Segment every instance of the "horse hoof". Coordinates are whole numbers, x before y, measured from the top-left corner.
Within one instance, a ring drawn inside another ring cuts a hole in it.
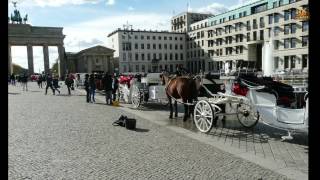
[[[176,117],[178,117],[177,113],[175,116]]]
[[[183,118],[183,122],[185,122],[187,119],[188,118]]]
[[[173,117],[171,116],[169,116],[169,119],[173,119]]]

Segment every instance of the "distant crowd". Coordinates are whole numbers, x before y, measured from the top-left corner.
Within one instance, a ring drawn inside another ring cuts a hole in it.
[[[118,77],[109,73],[103,74],[86,74],[85,76],[83,85],[86,92],[86,102],[91,103],[95,103],[95,94],[97,89],[101,90],[105,90],[105,94],[106,104],[111,105],[112,101],[116,101],[116,96],[119,86]],[[34,81],[33,80],[37,82],[39,88],[45,88],[45,95],[47,95],[49,87],[52,91],[52,94],[55,96],[56,92],[61,93],[60,89],[61,87],[59,83],[59,76],[54,74],[49,73],[45,74],[39,74],[36,78],[30,77],[25,73],[24,74],[16,75],[13,72],[8,78],[8,83],[14,86],[18,85],[22,86],[23,91],[28,91],[28,80]],[[72,74],[68,74],[65,76],[64,83],[68,90],[68,95],[71,95],[71,91],[75,89],[75,83],[80,80],[80,76],[76,76]]]

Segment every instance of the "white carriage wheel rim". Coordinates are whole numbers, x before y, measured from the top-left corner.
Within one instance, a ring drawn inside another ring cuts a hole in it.
[[[196,105],[194,112],[194,121],[198,130],[205,133],[209,131],[210,131],[211,128],[213,124],[213,116],[214,112],[212,107],[211,106],[207,101],[201,100]]]

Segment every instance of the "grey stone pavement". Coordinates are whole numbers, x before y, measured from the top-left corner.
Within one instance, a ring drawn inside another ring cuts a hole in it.
[[[53,96],[51,90],[44,96],[44,89],[39,89],[35,83],[29,83],[29,91],[22,91],[22,87],[16,87],[8,86],[9,114],[9,135],[9,166],[8,173],[9,179],[307,179],[307,164],[308,144],[283,143],[268,136],[268,143],[256,141],[261,141],[263,134],[259,134],[242,131],[236,128],[221,128],[213,129],[211,134],[200,134],[192,127],[192,123],[181,123],[181,118],[176,120],[168,120],[166,111],[154,105],[155,109],[149,108],[134,110],[127,107],[114,107],[106,105],[101,101],[94,104],[85,102],[85,97],[81,91],[72,91],[72,96],[66,96],[66,88],[62,87],[61,95]],[[112,122],[122,114],[137,118],[137,129],[133,131],[120,127],[112,126]],[[273,162],[279,159],[278,166],[261,164],[253,162],[259,158],[263,149],[263,159],[270,159],[266,150],[268,145],[275,146],[268,149],[279,149],[274,154]],[[246,152],[235,154],[236,150],[242,151],[244,143],[250,144],[249,140],[243,142],[243,138],[249,139],[250,136],[255,141],[247,146],[246,151],[251,153],[255,157],[249,156]],[[283,175],[291,171],[292,162],[296,168],[292,174]],[[103,100],[102,96],[97,95],[97,99]],[[303,164],[297,164],[303,158]],[[281,165],[281,161],[285,161],[285,165]],[[220,147],[216,147],[217,143],[220,143]],[[287,153],[289,157],[281,155]],[[303,153],[302,148],[306,148]]]

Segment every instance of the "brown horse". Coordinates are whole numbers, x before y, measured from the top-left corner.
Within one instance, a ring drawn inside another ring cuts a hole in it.
[[[162,81],[166,88],[166,92],[168,99],[170,107],[170,114],[169,118],[172,118],[173,114],[172,99],[174,99],[175,101],[175,117],[179,116],[178,115],[177,108],[177,102],[176,100],[181,99],[184,106],[185,112],[184,116],[183,121],[186,121],[190,114],[188,111],[190,105],[193,109],[193,100],[197,100],[199,88],[200,88],[200,80],[196,78],[192,78],[187,76],[183,76],[171,77],[166,73],[164,73],[160,75]]]

